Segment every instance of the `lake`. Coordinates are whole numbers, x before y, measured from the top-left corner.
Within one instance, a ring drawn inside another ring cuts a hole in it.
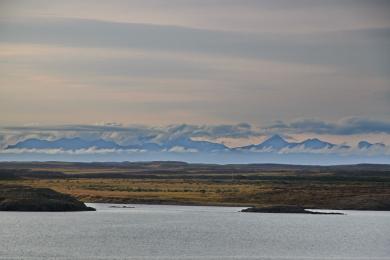
[[[98,209],[96,212],[41,213],[35,212],[0,212],[0,259],[93,259],[97,258],[104,259],[334,259],[390,259],[390,212],[358,211],[342,211],[347,215],[323,215],[252,213],[240,213],[238,207],[171,206],[159,205],[128,205],[136,208],[111,208],[112,204],[87,204]]]

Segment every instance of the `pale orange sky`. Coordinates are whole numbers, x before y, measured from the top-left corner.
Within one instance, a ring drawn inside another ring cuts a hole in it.
[[[390,113],[390,58],[389,53],[390,5],[384,1],[275,1],[180,1],[176,0],[150,1],[1,1],[0,6],[0,125],[22,125],[36,123],[44,125],[65,124],[94,124],[98,122],[115,122],[126,124],[164,125],[181,123],[198,124],[232,124],[247,122],[259,128],[272,124],[276,120],[287,122],[300,118],[314,118],[325,121],[334,122],[350,117],[361,117],[387,121]]]

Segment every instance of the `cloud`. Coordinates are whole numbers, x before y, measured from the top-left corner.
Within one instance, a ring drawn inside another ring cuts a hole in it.
[[[116,22],[94,19],[47,17],[25,17],[5,20],[1,21],[1,31],[0,42],[11,43],[45,44],[71,47],[141,49],[173,52],[202,53],[209,55],[220,55],[262,59],[310,64],[330,64],[340,66],[345,68],[354,67],[373,72],[380,70],[383,74],[388,71],[388,56],[379,50],[387,50],[390,40],[389,34],[390,28],[371,28],[304,34],[294,34],[254,33],[220,30],[202,29],[180,26]],[[107,67],[101,65],[96,68],[101,70]]]
[[[171,148],[167,151],[169,152],[182,153],[195,153],[199,151],[196,149],[187,148],[179,146],[175,146]]]
[[[253,128],[251,125],[244,123],[233,125],[190,125],[186,124],[163,126],[159,127],[136,125],[125,126],[117,123],[102,123],[104,124],[86,125],[71,125],[49,126],[13,126],[0,128],[0,148],[13,144],[26,139],[33,138],[52,140],[67,137],[81,137],[87,139],[105,139],[112,140],[122,145],[134,145],[148,142],[161,143],[170,140],[174,140],[182,138],[201,138],[214,139],[227,137],[230,138],[248,138],[262,135],[261,130]]]
[[[16,17],[10,12],[9,16],[0,18],[0,47],[4,62],[0,63],[1,79],[0,111],[3,121],[12,124],[26,122],[32,118],[37,121],[47,123],[110,121],[133,122],[159,124],[187,122],[192,123],[211,123],[249,121],[260,124],[278,117],[290,118],[303,113],[308,117],[322,115],[327,117],[369,114],[386,115],[388,104],[382,93],[388,88],[390,35],[388,26],[367,26],[363,28],[313,31],[308,33],[236,31],[207,28],[196,28],[178,23],[174,26],[148,23],[118,22],[103,19],[64,18],[54,15],[45,17],[41,15]],[[296,5],[285,1],[277,4],[281,9],[295,9]],[[259,1],[256,5],[259,9],[269,5]],[[204,8],[204,4],[194,4]],[[283,20],[283,25],[290,24]],[[255,27],[260,24],[253,22]]]
[[[248,138],[256,136],[261,136],[262,134],[259,129],[255,129],[250,125],[246,123],[239,123],[241,124],[229,125],[225,124],[221,125],[191,125],[187,124],[175,125],[171,125],[165,128],[163,132],[156,138],[159,139],[164,140],[171,139],[169,140],[185,137],[189,137],[193,138],[197,137],[210,139],[225,138]]]
[[[374,119],[363,117],[347,117],[349,118],[344,118],[336,122],[330,122],[324,121],[317,119],[300,119],[289,122],[278,121],[274,124],[265,128],[266,130],[279,131],[291,133],[310,133],[321,134],[342,135],[365,134],[377,134],[381,133],[390,134],[390,120],[384,120]]]

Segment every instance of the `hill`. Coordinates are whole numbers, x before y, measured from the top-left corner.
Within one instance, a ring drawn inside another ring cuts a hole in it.
[[[88,207],[82,202],[69,195],[60,193],[48,188],[34,188],[26,186],[16,185],[0,185],[0,211],[94,211],[94,208]]]

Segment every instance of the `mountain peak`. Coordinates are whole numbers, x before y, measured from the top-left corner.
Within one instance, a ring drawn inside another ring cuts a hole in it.
[[[303,145],[304,148],[314,149],[331,148],[335,146],[334,144],[327,142],[321,140],[317,138],[310,138],[312,139],[308,139],[302,142],[297,144],[298,145]]]
[[[316,138],[310,138],[304,141],[311,142],[322,142],[320,139]]]
[[[280,149],[285,147],[289,145],[289,143],[280,136],[281,135],[275,134],[257,146],[259,146],[259,148],[265,148]]]
[[[279,134],[275,134],[273,135],[269,138],[266,140],[284,140]]]

